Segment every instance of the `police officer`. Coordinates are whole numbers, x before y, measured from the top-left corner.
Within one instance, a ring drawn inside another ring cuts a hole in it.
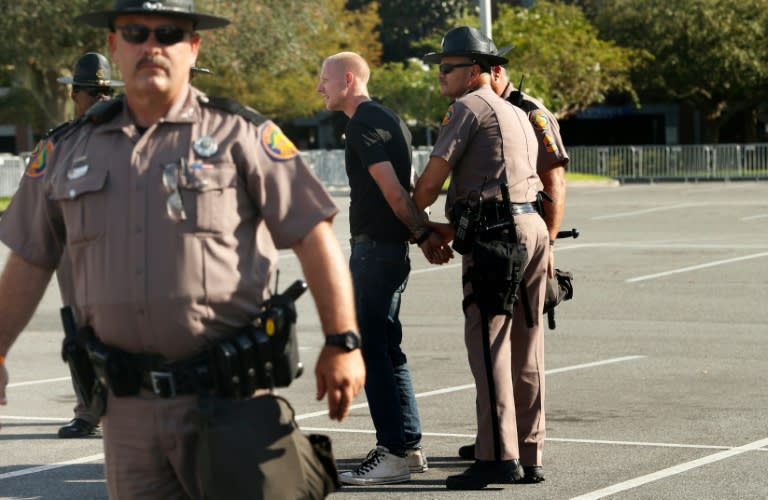
[[[544,431],[544,370],[542,312],[549,252],[549,240],[546,225],[533,206],[543,185],[536,172],[537,138],[525,112],[499,97],[490,86],[492,66],[507,63],[506,59],[497,55],[493,42],[473,27],[458,27],[445,34],[440,52],[427,54],[423,59],[429,63],[439,63],[440,94],[456,99],[446,113],[431,157],[415,188],[414,200],[420,210],[435,202],[446,177],[453,176],[446,202],[446,213],[454,226],[439,229],[451,238],[467,210],[481,212],[483,223],[475,228],[472,250],[462,256],[465,315],[465,342],[477,392],[476,404],[478,432],[475,447],[475,461],[464,473],[447,477],[446,486],[450,489],[481,489],[489,484],[523,482],[528,472],[541,465]],[[513,307],[507,297],[498,304],[495,296],[515,290],[513,284],[506,289],[498,289],[498,283],[477,279],[482,262],[473,255],[482,242],[518,251],[522,244],[528,259],[503,260],[484,275],[502,275],[515,265],[522,266],[523,280]]]
[[[0,356],[4,357],[34,311],[66,246],[71,258],[77,321],[92,328],[98,341],[121,354],[126,371],[140,374],[138,395],[117,396],[111,387],[103,422],[107,486],[111,498],[204,498],[197,461],[200,429],[194,417],[198,412],[198,388],[155,368],[179,365],[206,356],[209,346],[236,335],[258,315],[276,264],[277,248],[291,248],[297,254],[316,303],[326,340],[315,366],[318,399],[328,396],[329,417],[342,421],[363,384],[365,369],[360,351],[349,346],[357,330],[350,274],[330,224],[338,209],[294,147],[274,123],[230,101],[210,98],[188,84],[202,42],[198,31],[226,26],[229,20],[195,11],[192,0],[155,1],[116,0],[113,9],[81,15],[79,20],[93,26],[109,28],[108,45],[125,82],[125,95],[90,109],[57,143],[35,173],[44,186],[46,197],[16,197],[0,222],[0,238],[12,250],[0,279]],[[278,466],[291,457],[276,450],[269,463],[250,465],[252,478],[247,497],[297,498],[305,480],[304,470]],[[0,402],[5,403],[6,367],[0,366]],[[283,412],[280,423],[290,422],[291,416]]]
[[[122,87],[124,82],[111,79],[111,66],[106,57],[96,52],[88,52],[76,60],[71,76],[64,76],[57,79],[58,82],[71,85],[70,96],[75,106],[76,117],[80,117],[96,102],[108,99],[113,96],[116,87]],[[67,424],[58,430],[58,437],[63,438],[79,438],[94,434],[99,422],[100,410],[86,405],[76,386],[77,403],[74,409],[75,417]],[[56,272],[63,304],[73,304],[74,294],[68,255],[64,255]],[[36,146],[31,157],[31,164],[39,166],[41,152],[55,144],[58,135],[66,130],[68,122],[54,130]],[[42,183],[34,181],[22,182],[21,190],[27,188],[40,190]]]
[[[555,116],[538,100],[518,89],[509,81],[507,71],[501,64],[491,66],[491,86],[496,94],[524,110],[527,114],[536,134],[538,142],[537,172],[543,184],[543,190],[549,197],[542,199],[545,220],[549,234],[550,250],[549,254],[548,275],[550,279],[554,278],[554,246],[564,215],[566,192],[565,170],[569,160],[559,129],[559,124]],[[470,459],[474,458],[474,444],[462,446],[459,450],[459,455],[463,458]],[[533,482],[544,481],[543,470],[539,467],[531,470],[527,478]],[[511,50],[513,46],[507,46],[497,51],[497,55],[502,57]]]

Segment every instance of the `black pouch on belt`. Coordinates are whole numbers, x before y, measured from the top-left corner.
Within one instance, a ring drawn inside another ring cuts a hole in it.
[[[489,315],[512,314],[514,307],[518,288],[528,261],[527,251],[524,245],[515,242],[495,239],[487,240],[476,238],[472,247],[472,254],[473,264],[468,273],[468,277],[471,282],[476,303],[481,310]]]
[[[285,399],[272,395],[265,395],[246,400],[231,400],[211,397],[201,399],[197,420],[199,428],[199,441],[197,460],[204,499],[249,500],[262,499],[322,499],[340,487],[329,438],[322,435],[303,435],[294,419],[294,411]]]

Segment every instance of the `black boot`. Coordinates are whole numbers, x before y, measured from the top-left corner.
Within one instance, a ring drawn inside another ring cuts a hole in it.
[[[94,434],[97,426],[86,421],[86,420],[79,418],[75,418],[64,426],[59,429],[58,434],[59,438],[77,438],[86,437]]]
[[[485,488],[489,484],[507,484],[519,482],[524,478],[524,471],[518,460],[496,461],[486,461],[476,460],[469,468],[460,474],[451,476],[446,479],[446,488],[456,490],[477,490]]]

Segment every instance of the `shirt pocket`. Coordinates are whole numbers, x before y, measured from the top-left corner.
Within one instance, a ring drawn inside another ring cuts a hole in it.
[[[67,241],[72,244],[87,242],[101,237],[104,233],[106,227],[107,213],[107,188],[108,170],[103,170],[92,169],[76,179],[64,176],[52,185],[50,196],[52,200],[59,202],[66,227]]]
[[[238,218],[237,170],[234,164],[223,163],[203,165],[192,163],[186,174],[181,177],[180,188],[183,202],[189,218],[199,232],[221,233],[233,230]]]

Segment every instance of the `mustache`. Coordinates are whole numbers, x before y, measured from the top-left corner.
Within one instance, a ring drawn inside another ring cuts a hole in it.
[[[139,69],[145,65],[155,65],[160,67],[167,72],[171,71],[170,70],[170,65],[167,60],[161,57],[148,55],[141,58],[136,64],[135,69]]]

